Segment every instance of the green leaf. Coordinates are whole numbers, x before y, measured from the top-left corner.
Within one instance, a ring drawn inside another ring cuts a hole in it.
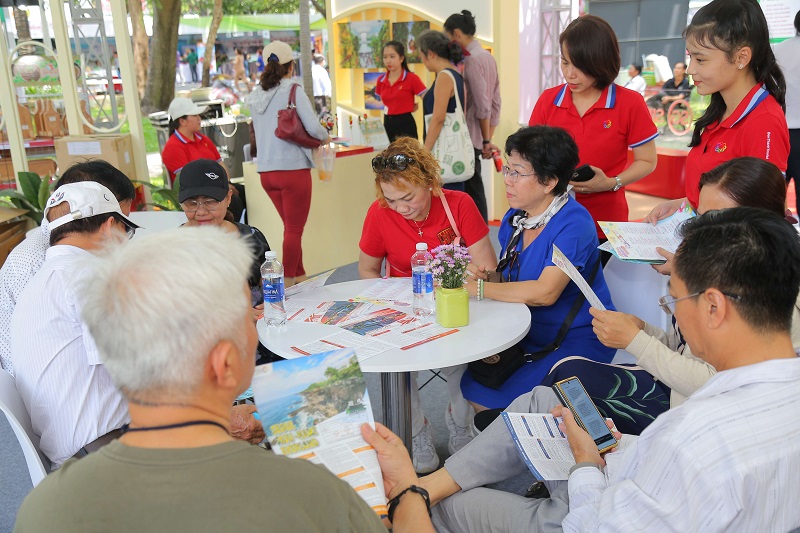
[[[611,405],[616,405],[621,408],[625,409],[634,414],[647,418],[654,419],[654,417],[621,401],[617,400],[608,400],[607,403]]]
[[[27,201],[27,199],[25,196],[15,189],[7,189],[0,192],[0,198],[4,197],[13,198],[20,200]]]
[[[616,374],[614,374],[615,381],[615,385],[614,386],[610,391],[607,396],[608,399],[613,398],[617,392],[622,382],[620,377]]]
[[[635,422],[635,421],[630,415],[619,410],[609,403],[607,401],[601,400],[602,403],[606,403],[609,409],[615,413],[619,416],[626,419],[630,420],[631,422]]]
[[[636,391],[638,387],[636,378],[635,377],[630,371],[626,370],[622,371],[627,375],[631,382],[631,387],[628,392],[626,396],[632,396],[635,391]]]
[[[38,192],[38,204],[41,211],[45,211],[44,210],[46,203],[49,198],[50,194],[50,184],[48,179],[42,179]]]
[[[19,172],[18,177],[21,190],[22,193],[29,202],[33,205],[37,204],[40,184],[42,180],[35,172]]]
[[[654,392],[656,388],[656,384],[654,382],[653,385],[651,389],[641,398],[646,399],[647,399],[649,395],[653,393]]]

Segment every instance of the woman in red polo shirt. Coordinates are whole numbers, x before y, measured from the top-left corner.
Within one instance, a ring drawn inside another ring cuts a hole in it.
[[[699,10],[684,33],[688,53],[691,59],[687,72],[692,77],[698,93],[702,95],[711,95],[711,102],[703,116],[697,121],[690,144],[691,148],[686,160],[685,181],[686,198],[664,202],[655,207],[645,219],[654,223],[673,214],[686,199],[696,208],[698,204],[700,175],[728,160],[745,156],[757,157],[774,163],[783,173],[786,169],[789,150],[789,134],[784,112],[785,108],[786,81],[770,46],[767,22],[759,4],[754,0],[715,0]],[[667,273],[668,268],[657,268],[660,272]]]
[[[222,163],[221,157],[212,140],[201,134],[201,114],[207,110],[207,106],[197,106],[189,98],[177,97],[170,104],[168,110],[170,121],[170,135],[162,152],[162,163],[168,169],[170,183],[174,183],[176,175],[187,163],[199,159],[210,159]]]
[[[394,142],[399,136],[406,136],[418,139],[418,132],[416,122],[413,116],[415,108],[415,96],[421,97],[428,89],[417,75],[409,71],[405,56],[405,47],[398,41],[389,41],[383,47],[383,61],[387,71],[384,75],[379,78],[376,84],[375,92],[385,106],[384,125],[389,141]]]
[[[655,141],[658,133],[641,94],[613,84],[619,72],[621,62],[617,38],[609,24],[597,16],[585,15],[571,22],[560,36],[561,54],[561,69],[567,83],[544,91],[537,101],[528,125],[545,125],[562,127],[571,134],[579,148],[580,165],[590,165],[595,174],[590,180],[581,182],[572,181],[577,201],[587,209],[595,221],[628,221],[628,207],[623,187],[639,180],[654,170],[657,159]],[[627,154],[629,146],[633,152],[633,162],[627,166]],[[597,226],[597,233],[602,242],[605,236]]]

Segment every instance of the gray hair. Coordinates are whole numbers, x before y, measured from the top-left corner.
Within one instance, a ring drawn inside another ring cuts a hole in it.
[[[133,240],[129,243],[110,245],[89,261],[93,273],[83,290],[83,319],[93,337],[103,362],[116,384],[129,399],[184,398],[191,396],[200,383],[207,355],[218,342],[227,339],[243,348],[245,341],[244,319],[249,312],[249,296],[245,290],[252,262],[252,254],[245,240],[216,228],[184,227]]]

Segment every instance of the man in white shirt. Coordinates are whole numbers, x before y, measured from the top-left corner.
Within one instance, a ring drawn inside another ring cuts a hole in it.
[[[658,301],[662,308],[674,315],[692,352],[716,368],[719,372],[682,404],[659,416],[639,437],[622,436],[620,450],[601,456],[593,439],[577,425],[570,411],[559,406],[554,394],[543,386],[519,398],[507,410],[513,412],[552,412],[565,420],[562,429],[566,434],[576,463],[567,482],[547,482],[551,498],[531,499],[482,487],[527,471],[502,420],[498,420],[447,461],[444,468],[421,480],[436,505],[433,516],[437,531],[640,531],[788,531],[800,526],[800,511],[795,502],[800,486],[800,419],[794,415],[800,408],[800,358],[795,354],[790,336],[791,320],[800,281],[800,238],[792,226],[778,216],[755,208],[737,208],[707,213],[684,225],[684,240],[676,254],[669,295]]]
[[[629,81],[625,83],[624,87],[637,92],[644,96],[647,86],[646,80],[641,75],[643,66],[639,64],[631,64],[628,68],[627,72],[630,77]]]
[[[12,250],[0,270],[0,366],[13,376],[14,372],[11,357],[10,322],[16,303],[27,284],[40,268],[45,259],[45,254],[49,246],[50,231],[45,217],[39,230],[31,233],[27,238]],[[92,181],[102,184],[110,190],[119,202],[122,213],[127,216],[130,212],[135,190],[129,178],[123,173],[104,160],[92,160],[75,164],[66,170],[56,184],[56,190],[64,184]]]
[[[797,35],[774,46],[774,53],[786,80],[786,119],[790,136],[790,148],[786,174],[787,184],[792,178],[795,182],[795,190],[800,200],[800,54],[800,10],[794,17],[794,25]]]
[[[17,388],[30,415],[34,432],[41,436],[40,449],[56,467],[86,447],[100,438],[121,427],[128,419],[126,403],[114,386],[110,377],[102,365],[95,345],[81,318],[81,303],[78,297],[82,285],[91,278],[92,272],[81,263],[109,239],[123,239],[138,227],[124,215],[117,200],[109,189],[95,182],[82,182],[62,186],[54,192],[46,204],[45,215],[49,222],[51,244],[42,267],[31,280],[18,300],[11,322],[11,348]]]
[[[313,87],[313,92],[315,103],[315,107],[318,114],[323,113],[323,108],[330,111],[331,86],[331,82],[328,71],[324,67],[325,58],[320,55],[315,55],[313,59],[312,71]]]

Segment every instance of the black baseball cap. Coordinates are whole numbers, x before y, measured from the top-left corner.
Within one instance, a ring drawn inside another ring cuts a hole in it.
[[[227,195],[229,191],[229,185],[228,176],[225,170],[218,162],[208,159],[198,159],[185,165],[179,173],[179,202],[183,202],[191,198],[202,196],[208,197],[221,202]]]

